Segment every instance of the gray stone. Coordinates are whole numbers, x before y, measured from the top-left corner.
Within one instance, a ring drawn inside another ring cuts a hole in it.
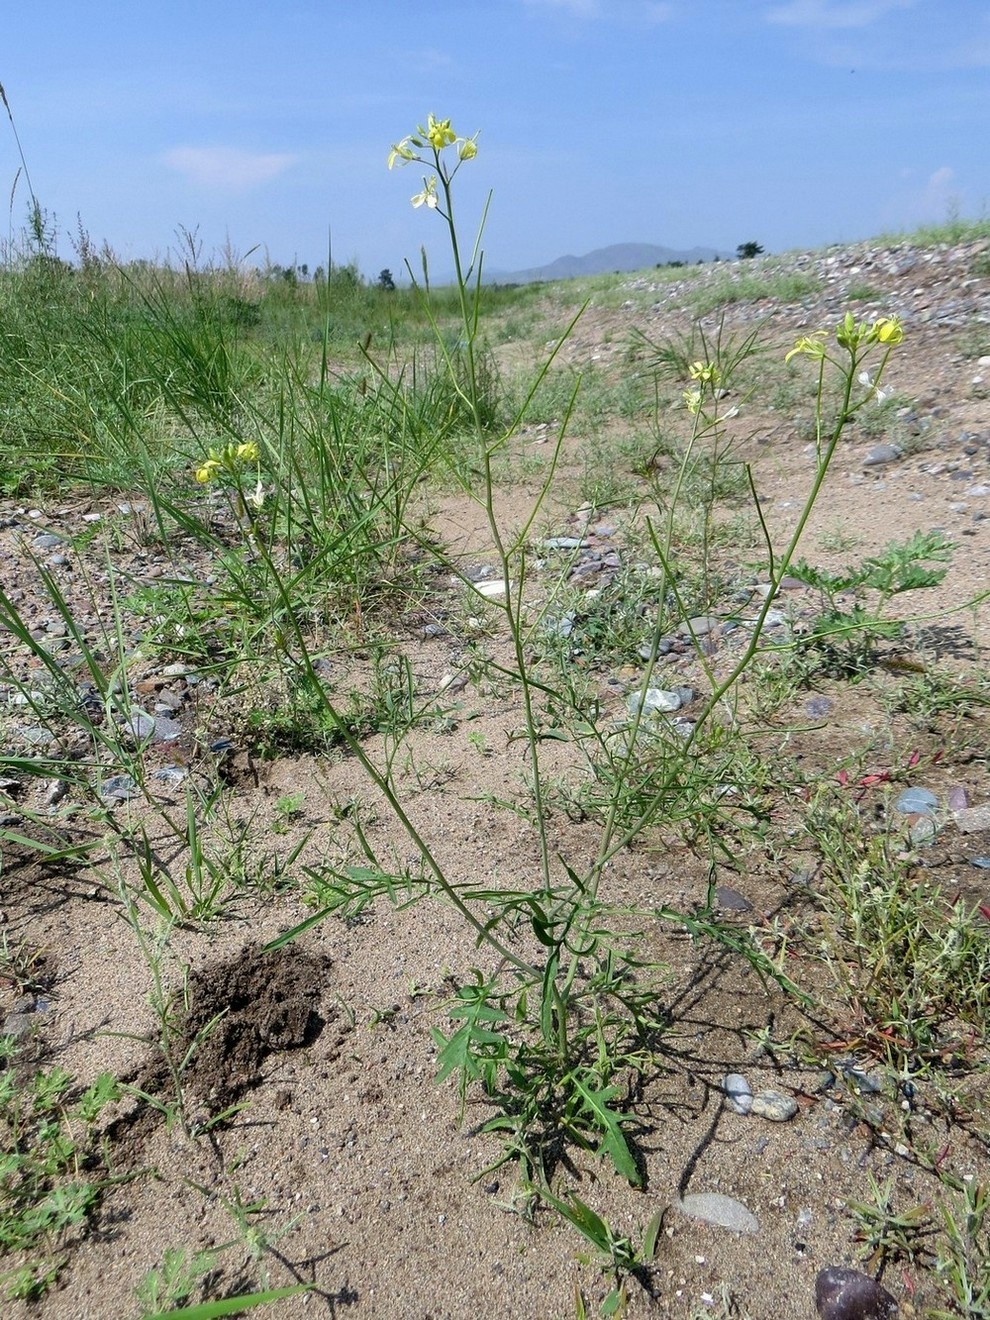
[[[720,620],[715,616],[694,616],[684,622],[678,631],[683,636],[689,636],[693,635],[697,637],[705,636],[718,626]]]
[[[134,740],[141,742],[152,737],[155,731],[155,718],[144,711],[136,707],[134,707],[125,721],[125,727]]]
[[[675,1202],[675,1208],[689,1217],[701,1220],[714,1226],[729,1229],[737,1232],[753,1234],[758,1233],[760,1226],[758,1220],[741,1202],[720,1193],[696,1193],[684,1196],[680,1201]]]
[[[635,717],[642,709],[643,716],[648,717],[659,714],[667,714],[675,712],[680,709],[682,702],[677,692],[654,688],[649,688],[644,692],[639,691],[631,693],[627,700],[627,707],[631,716]]]
[[[110,803],[128,800],[139,796],[139,791],[137,785],[131,776],[126,774],[118,774],[106,779],[100,789],[100,795],[103,800]]]
[[[809,699],[805,704],[805,708],[809,716],[813,718],[822,718],[828,715],[832,710],[834,706],[833,700],[825,696],[817,695]]]
[[[754,1096],[751,1105],[751,1113],[772,1122],[785,1122],[794,1117],[798,1110],[798,1106],[793,1097],[787,1096],[774,1090],[766,1090]]]
[[[752,1106],[753,1094],[750,1085],[743,1075],[731,1072],[724,1077],[723,1088],[728,1106],[734,1112],[741,1115],[749,1114]]]
[[[957,827],[962,833],[972,833],[990,829],[990,804],[981,804],[983,805],[957,810],[954,814],[954,820]]]
[[[541,543],[542,548],[550,550],[572,550],[589,547],[590,543],[586,539],[567,536],[546,537]]]
[[[15,1040],[21,1040],[29,1034],[34,1023],[33,1015],[25,1012],[13,1012],[8,1015],[2,1027],[2,1034]]]
[[[839,1061],[838,1066],[846,1081],[860,1093],[867,1094],[880,1094],[884,1087],[881,1079],[860,1069],[854,1059],[844,1059]]]
[[[938,798],[928,790],[918,787],[908,787],[903,790],[893,804],[893,809],[902,814],[910,814],[931,815],[938,806]]]
[[[731,886],[721,885],[716,888],[716,899],[719,907],[725,911],[744,912],[751,911],[753,906],[751,902]]]
[[[883,465],[897,460],[901,455],[901,450],[896,445],[886,444],[878,444],[871,449],[863,460],[863,466],[868,467]]]
[[[182,732],[182,727],[179,722],[163,714],[155,714],[154,721],[153,741],[157,743],[171,742],[179,738]]]

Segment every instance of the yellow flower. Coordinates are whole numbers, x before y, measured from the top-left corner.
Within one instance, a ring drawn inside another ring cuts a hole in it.
[[[415,153],[409,145],[410,138],[406,138],[401,142],[397,144],[393,144],[388,157],[388,168],[392,169],[397,162],[406,163],[417,158]]]
[[[430,209],[436,209],[438,205],[437,186],[437,180],[436,175],[423,179],[424,187],[422,191],[411,198],[412,207],[417,208],[425,204]]]
[[[425,136],[434,150],[438,151],[455,142],[456,136],[451,128],[450,119],[438,120],[430,113],[428,120]]]
[[[697,361],[689,366],[689,375],[692,380],[711,385],[717,385],[721,377],[718,367],[713,364]]]
[[[465,139],[458,139],[458,156],[461,161],[467,161],[475,158],[477,154],[476,134],[474,137]]]
[[[701,406],[702,396],[700,388],[693,388],[683,392],[683,397],[686,408],[693,415],[697,415]]]
[[[898,318],[894,317],[880,319],[874,322],[871,333],[880,343],[891,346],[902,343],[904,338],[903,328]]]
[[[258,447],[256,442],[246,442],[236,446],[234,457],[237,462],[245,463],[258,461]]]
[[[195,480],[201,484],[209,483],[221,466],[217,460],[213,459],[209,459],[194,471]]]
[[[785,363],[789,362],[796,355],[804,354],[820,360],[825,357],[825,339],[827,334],[826,330],[818,330],[811,335],[799,338],[794,347],[785,355]]]

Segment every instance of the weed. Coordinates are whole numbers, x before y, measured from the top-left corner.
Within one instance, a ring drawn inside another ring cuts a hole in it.
[[[953,901],[942,894],[932,879],[917,875],[892,835],[870,831],[856,809],[823,795],[809,816],[809,828],[825,861],[821,898],[823,926],[818,953],[831,970],[846,1017],[838,1029],[901,1070],[950,1062],[964,1046],[971,1026],[984,1031],[990,1005],[990,946],[976,916],[958,896]]]
[[[293,822],[297,820],[303,813],[306,794],[301,790],[297,792],[284,795],[277,799],[275,803],[275,819],[271,827],[273,832],[277,834],[285,833]]]
[[[654,1258],[663,1212],[658,1212],[644,1231],[642,1247],[637,1248],[629,1237],[616,1234],[609,1224],[581,1199],[572,1194],[567,1201],[545,1194],[546,1201],[591,1244],[599,1254],[603,1271],[612,1277],[612,1286],[601,1304],[600,1313],[604,1316],[621,1315],[627,1302],[626,1279],[635,1278],[650,1292],[649,1272]],[[578,1294],[579,1315],[583,1309],[583,1300]]]
[[[934,1320],[952,1320],[953,1316],[969,1317],[973,1320],[987,1320],[990,1315],[990,1239],[988,1215],[990,1208],[990,1188],[969,1175],[960,1180],[958,1205],[943,1203],[940,1208],[945,1231],[945,1243],[939,1251],[935,1268],[953,1309],[933,1312]]]
[[[71,1076],[59,1067],[23,1076],[11,1037],[0,1039],[0,1129],[3,1138],[0,1147],[0,1250],[29,1255],[30,1262],[0,1277],[0,1284],[10,1297],[39,1298],[54,1281],[66,1260],[60,1253],[69,1240],[84,1235],[109,1179],[101,1170],[97,1142],[97,1122],[104,1109],[122,1093],[119,1084],[106,1072],[80,1094]]]
[[[887,1265],[902,1261],[913,1262],[927,1250],[927,1241],[935,1230],[931,1207],[927,1205],[918,1205],[903,1211],[894,1211],[894,1179],[889,1179],[881,1185],[869,1174],[871,1198],[867,1201],[849,1203],[846,1210],[856,1225],[854,1237],[861,1244],[867,1271],[876,1275],[881,1274]]]
[[[135,1288],[135,1295],[145,1314],[159,1313],[177,1305],[186,1303],[215,1269],[220,1253],[217,1248],[195,1251],[187,1247],[165,1248],[160,1265],[149,1271]]]
[[[857,673],[869,663],[879,640],[901,636],[903,623],[884,617],[887,605],[897,594],[938,585],[944,579],[954,546],[939,532],[917,532],[906,542],[889,544],[881,553],[837,573],[815,568],[803,560],[793,562],[790,569],[791,575],[821,593],[822,612],[802,639],[801,647],[818,651],[828,672]],[[848,605],[843,598],[852,598]]]

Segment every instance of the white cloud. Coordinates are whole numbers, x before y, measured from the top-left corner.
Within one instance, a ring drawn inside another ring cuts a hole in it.
[[[295,156],[283,153],[259,153],[224,147],[176,147],[165,152],[163,159],[169,167],[199,185],[231,191],[242,191],[270,181],[286,171],[296,160]]]
[[[867,27],[894,11],[912,8],[918,0],[844,0],[838,4],[833,0],[789,0],[789,2],[767,10],[764,15],[766,21],[789,26],[823,29],[842,29]]]
[[[942,166],[934,171],[928,178],[917,202],[917,207],[920,218],[924,220],[943,220],[956,201],[955,190],[951,186],[955,178],[955,171],[950,166]]]

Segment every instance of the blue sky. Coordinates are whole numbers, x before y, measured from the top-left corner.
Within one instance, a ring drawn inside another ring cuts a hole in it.
[[[385,266],[397,273],[427,245],[436,268],[445,266],[439,217],[408,203],[421,185],[413,167],[387,172],[387,149],[433,111],[465,136],[480,130],[478,155],[460,174],[459,218],[471,230],[489,189],[494,193],[485,243],[487,266],[507,271],[625,241],[727,249],[754,238],[771,251],[858,239],[947,217],[990,215],[990,0],[431,0],[239,0],[49,0],[43,5],[11,4],[5,14],[0,72],[40,203],[57,217],[67,259],[78,216],[95,241],[107,241],[122,259],[160,257],[177,249],[176,230],[197,230],[206,254],[229,247],[257,262],[324,264],[330,226],[335,261],[355,260],[372,278]],[[20,163],[10,124],[0,119],[0,190],[9,197]],[[28,198],[21,179],[13,199],[13,230],[23,223]]]

